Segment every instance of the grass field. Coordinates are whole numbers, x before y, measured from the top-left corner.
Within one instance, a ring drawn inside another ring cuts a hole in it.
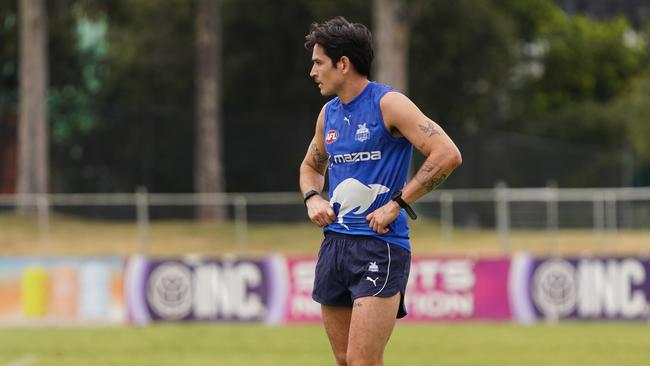
[[[195,253],[218,255],[232,253],[244,255],[261,255],[272,253],[314,255],[322,239],[322,231],[309,223],[249,224],[245,243],[238,240],[235,226],[232,222],[154,221],[149,228],[147,249],[150,255],[168,256]],[[0,255],[126,255],[138,252],[140,239],[137,226],[132,222],[111,222],[56,216],[51,217],[46,239],[39,235],[38,225],[35,219],[8,215],[0,215]],[[512,232],[509,241],[509,251],[526,251],[537,254],[650,254],[650,230],[620,230],[614,234],[598,236],[591,230],[561,230],[554,236],[543,230],[519,230]],[[451,241],[444,239],[436,222],[419,220],[411,224],[412,247],[414,255],[475,255],[492,256],[504,254],[498,236],[493,230],[480,230],[458,229],[453,231]]]
[[[71,366],[188,365],[333,365],[334,361],[321,325],[271,327],[262,325],[194,325],[159,325],[144,327],[0,327],[0,366],[38,366],[61,365]],[[473,365],[629,366],[650,364],[650,329],[648,323],[564,323],[557,325],[520,326],[511,324],[477,323],[412,325],[399,323],[388,346],[385,360],[387,365]],[[229,253],[250,256],[278,253],[301,255],[314,255],[322,237],[321,231],[310,224],[250,224],[246,243],[237,241],[236,228],[232,223],[168,221],[151,223],[148,250],[151,255],[168,256],[195,253],[217,256]],[[134,223],[111,223],[56,216],[50,220],[47,241],[40,237],[35,219],[0,214],[0,255],[126,255],[139,252],[138,230]],[[650,247],[650,231],[619,231],[614,235],[599,237],[589,230],[563,230],[554,235],[539,231],[515,231],[509,239],[510,250],[542,254],[629,253],[639,255],[648,254]],[[454,230],[451,245],[443,239],[437,223],[418,220],[412,227],[413,254],[488,256],[503,254],[496,232],[489,230]]]
[[[79,328],[0,328],[0,365],[46,366],[55,365],[77,366],[182,365],[267,366],[276,365],[334,365],[326,337],[320,325],[274,327],[255,325],[166,325],[149,327]],[[647,324],[597,323],[526,326],[477,323],[448,325],[398,325],[387,348],[385,359],[387,365],[412,365],[559,366],[585,365],[590,366],[644,366],[650,364],[650,332]]]

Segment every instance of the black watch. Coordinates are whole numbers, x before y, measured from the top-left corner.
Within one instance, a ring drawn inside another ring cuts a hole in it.
[[[404,201],[401,196],[402,196],[402,191],[400,190],[396,192],[395,192],[391,198],[394,201],[402,208],[404,209],[407,214],[412,220],[416,220],[417,216],[413,209],[411,208],[409,204]]]
[[[307,200],[316,195],[320,195],[318,194],[320,193],[314,190],[309,190],[311,191],[306,192],[303,197],[304,202],[306,205]]]

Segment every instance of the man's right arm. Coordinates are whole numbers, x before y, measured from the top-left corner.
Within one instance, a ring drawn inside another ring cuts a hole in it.
[[[325,105],[321,110],[317,119],[315,134],[311,142],[306,155],[300,167],[300,186],[303,196],[308,192],[313,190],[320,193],[324,187],[325,177],[324,175],[327,168],[328,158],[325,150],[324,141],[324,123]],[[308,215],[311,221],[320,227],[326,226],[334,221],[335,217],[334,212],[328,202],[319,195],[314,195],[305,202],[308,210]]]

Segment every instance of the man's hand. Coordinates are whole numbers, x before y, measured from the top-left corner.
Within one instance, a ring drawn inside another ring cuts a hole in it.
[[[308,211],[308,215],[311,221],[319,227],[323,227],[330,224],[335,220],[336,216],[333,210],[328,201],[324,199],[319,195],[315,195],[307,200],[306,204]]]
[[[366,216],[366,220],[369,221],[369,225],[372,230],[380,234],[385,234],[389,232],[388,226],[396,219],[400,212],[401,208],[395,201],[392,200],[387,203],[381,207],[372,212]]]

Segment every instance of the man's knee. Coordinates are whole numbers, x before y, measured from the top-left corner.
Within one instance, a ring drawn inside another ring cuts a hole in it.
[[[379,366],[383,365],[383,361],[381,355],[377,356],[376,355],[368,356],[370,355],[365,355],[359,352],[352,352],[348,351],[345,366]]]

